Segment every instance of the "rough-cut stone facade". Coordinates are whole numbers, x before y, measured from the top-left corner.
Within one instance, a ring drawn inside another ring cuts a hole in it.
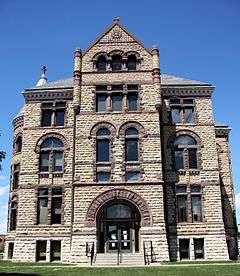
[[[155,259],[159,261],[180,260],[179,251],[179,239],[189,239],[189,258],[194,261],[194,238],[204,238],[204,259],[211,260],[237,258],[237,230],[235,217],[234,198],[228,138],[229,130],[227,126],[215,124],[212,112],[212,101],[211,97],[213,89],[212,85],[167,75],[160,74],[159,53],[156,46],[149,50],[131,34],[115,19],[113,23],[101,37],[82,54],[76,49],[74,61],[74,78],[55,82],[24,90],[25,104],[24,109],[14,120],[14,142],[20,134],[22,138],[22,152],[13,151],[12,166],[20,163],[20,175],[18,189],[11,188],[9,203],[9,225],[11,213],[11,202],[13,198],[17,200],[17,220],[16,229],[10,231],[10,226],[6,237],[5,258],[9,258],[10,244],[14,243],[14,249],[11,257],[15,261],[36,261],[36,241],[47,240],[46,261],[50,261],[50,241],[61,240],[61,262],[88,262],[86,255],[86,243],[94,242],[98,251],[97,224],[97,214],[104,204],[112,200],[130,202],[139,210],[140,217],[139,244],[139,252],[143,253],[143,241],[152,241]],[[139,110],[131,112],[126,110],[126,95],[123,99],[123,111],[96,113],[96,85],[107,85],[107,93],[111,93],[111,85],[123,85],[123,93],[127,94],[127,85],[138,85]],[[202,222],[189,222],[177,223],[175,186],[180,184],[187,185],[188,192],[192,184],[200,184],[202,191]],[[37,196],[39,187],[63,187],[62,218],[61,224],[37,224]],[[43,175],[39,172],[39,154],[41,142],[46,138],[52,136],[60,138],[64,145],[64,173]],[[173,144],[175,137],[184,134],[191,135],[197,142],[198,168],[193,170],[188,169],[176,171],[174,167]],[[110,131],[111,148],[110,153],[110,163],[104,168],[111,171],[111,178],[109,183],[97,183],[96,174],[99,167],[96,163],[96,132],[102,127],[107,127]],[[125,145],[124,132],[129,127],[135,127],[139,132],[139,163],[132,165],[131,169],[137,168],[140,172],[140,180],[134,183],[126,182],[125,175],[129,165],[124,160]],[[188,98],[194,99],[194,123],[172,125],[169,120],[170,100],[173,96],[181,99]],[[64,127],[41,127],[41,106],[43,102],[61,100],[66,102],[66,110]],[[106,72],[97,72],[96,62],[101,52],[109,61],[114,54],[122,55],[123,63],[123,70],[112,72],[108,64]],[[128,72],[125,61],[132,52],[137,56],[137,69]]]

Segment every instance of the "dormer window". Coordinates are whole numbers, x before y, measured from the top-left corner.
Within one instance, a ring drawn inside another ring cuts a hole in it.
[[[97,71],[106,71],[107,67],[107,63],[106,58],[105,56],[100,56],[97,61],[96,64]]]
[[[127,68],[129,71],[136,70],[137,66],[137,61],[135,55],[130,55],[127,60]]]
[[[112,71],[118,71],[122,70],[122,57],[119,55],[114,55],[113,54],[112,59],[111,65]]]

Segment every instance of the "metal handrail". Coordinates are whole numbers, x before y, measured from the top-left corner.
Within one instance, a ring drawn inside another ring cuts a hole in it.
[[[144,261],[145,265],[149,265],[149,264],[154,262],[153,256],[154,256],[152,241],[144,241],[143,244],[144,257]],[[150,243],[150,256],[149,255],[148,252],[147,247],[147,243]],[[149,256],[150,257],[150,261],[149,258]]]
[[[86,256],[89,257],[90,257],[90,261],[91,265],[92,265],[94,257],[94,251],[95,253],[94,249],[95,245],[94,247],[94,242],[86,242]]]

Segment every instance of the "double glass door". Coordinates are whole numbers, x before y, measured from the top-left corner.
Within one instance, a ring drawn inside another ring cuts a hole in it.
[[[107,248],[106,248],[108,252],[114,252],[120,250],[118,251],[125,252],[132,252],[132,243],[134,242],[132,239],[132,230],[129,224],[127,223],[108,223],[107,226],[107,237],[106,244]]]

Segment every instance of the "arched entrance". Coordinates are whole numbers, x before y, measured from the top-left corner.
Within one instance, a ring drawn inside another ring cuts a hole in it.
[[[141,218],[138,209],[134,205],[129,202],[125,200],[114,200],[104,204],[97,214],[97,240],[98,238],[97,248],[98,252],[102,253],[109,252],[118,252],[118,250],[122,252],[139,252],[139,231]]]

